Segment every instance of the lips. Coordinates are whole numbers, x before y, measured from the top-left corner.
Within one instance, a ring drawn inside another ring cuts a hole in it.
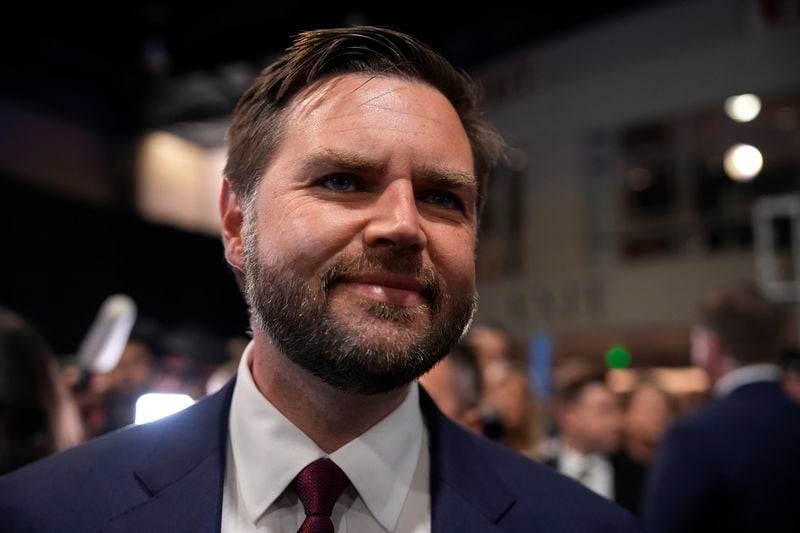
[[[407,307],[417,306],[426,303],[424,284],[412,277],[387,274],[370,274],[350,277],[339,282],[344,286],[367,298],[386,303]]]

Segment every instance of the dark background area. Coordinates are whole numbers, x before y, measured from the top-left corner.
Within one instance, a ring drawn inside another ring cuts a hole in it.
[[[3,9],[0,105],[17,109],[34,109],[70,123],[98,140],[97,158],[113,193],[108,201],[93,205],[32,184],[19,172],[0,169],[0,304],[21,313],[42,330],[58,353],[74,353],[105,297],[116,292],[128,293],[138,304],[140,313],[170,326],[191,322],[228,337],[246,332],[246,311],[222,254],[220,240],[145,222],[134,211],[133,157],[140,134],[176,120],[199,120],[229,113],[237,88],[228,87],[228,98],[185,100],[166,89],[171,80],[210,73],[236,62],[258,70],[288,44],[290,36],[302,30],[359,23],[390,26],[409,33],[433,45],[457,66],[469,71],[519,49],[658,2],[614,1],[592,3],[579,7],[572,3],[537,3],[524,7],[494,2],[484,9],[461,7],[434,14],[429,4],[389,3],[316,4],[274,3],[174,6],[149,3],[124,3],[95,9],[36,7]],[[34,152],[53,139],[25,138],[25,149]],[[0,144],[22,132],[4,128],[0,108]],[[164,106],[165,95],[176,104]]]
[[[224,258],[219,240],[145,222],[133,214],[98,208],[0,178],[0,210],[3,214],[3,257],[0,268],[0,305],[8,307],[27,317],[43,330],[59,353],[68,354],[76,350],[104,299],[113,293],[123,293],[132,297],[137,304],[140,315],[150,317],[167,326],[176,327],[185,324],[203,324],[216,334],[231,336],[243,334],[247,326],[246,312],[232,275]]]

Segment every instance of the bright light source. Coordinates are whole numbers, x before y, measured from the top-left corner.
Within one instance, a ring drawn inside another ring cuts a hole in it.
[[[759,97],[753,94],[741,94],[727,98],[724,105],[725,111],[728,116],[735,121],[744,123],[752,121],[759,115],[761,108],[761,101]]]
[[[751,180],[759,174],[763,166],[763,157],[759,150],[754,146],[745,144],[736,144],[731,147],[725,152],[723,165],[725,173],[733,180],[741,182],[746,182]]]
[[[142,424],[151,422],[178,412],[192,405],[194,401],[190,396],[183,394],[147,393],[138,398],[136,402],[135,417],[135,424]]]

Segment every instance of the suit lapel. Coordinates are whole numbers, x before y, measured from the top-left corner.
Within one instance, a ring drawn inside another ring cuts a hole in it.
[[[161,433],[146,462],[133,473],[148,499],[112,520],[104,531],[110,533],[127,531],[170,532],[179,531],[216,532],[220,530],[230,402],[234,384],[233,379],[222,390],[172,419],[154,423],[163,425]],[[429,434],[431,461],[431,487],[432,533],[455,531],[470,533],[501,531],[497,524],[514,503],[515,499],[495,472],[490,459],[476,441],[475,437],[444,417],[427,394],[421,389],[420,402]]]
[[[429,433],[431,462],[431,487],[432,533],[442,533],[451,531],[470,532],[483,532],[499,530],[497,524],[514,503],[514,498],[502,480],[498,477],[490,460],[477,442],[477,438],[444,417],[424,390],[420,393],[420,402]]]
[[[232,379],[222,390],[170,420],[165,420],[162,430],[145,464],[135,470],[133,474],[149,498],[144,502],[112,520],[105,532],[128,531],[168,532],[181,531],[204,532],[218,532],[220,528],[227,441],[229,407],[234,383]]]

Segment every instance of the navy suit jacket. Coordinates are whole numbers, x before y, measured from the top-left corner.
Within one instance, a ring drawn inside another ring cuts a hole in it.
[[[0,478],[0,529],[4,532],[193,532],[218,532],[220,528],[229,410],[233,381],[222,390],[174,416],[149,424],[124,429],[45,459]],[[503,531],[627,533],[641,530],[630,514],[546,467],[470,433],[446,419],[423,392],[421,404],[430,439],[432,532],[499,532]]]
[[[800,532],[800,406],[790,400],[776,382],[756,382],[736,388],[729,396],[715,401],[698,412],[676,423],[666,436],[650,474],[644,511],[647,533],[742,532],[777,533]]]

